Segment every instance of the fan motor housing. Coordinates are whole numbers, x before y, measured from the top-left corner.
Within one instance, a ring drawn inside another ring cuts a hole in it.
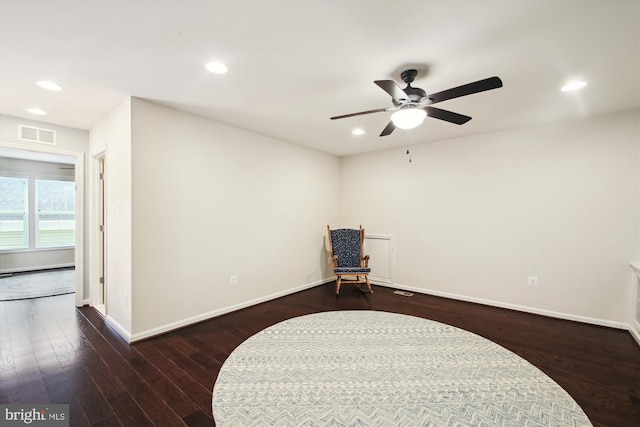
[[[424,97],[426,97],[426,92],[422,89],[420,88],[408,86],[408,87],[404,89],[405,93],[410,97],[411,101],[416,102],[420,102],[420,100]]]
[[[422,99],[422,98],[426,97],[426,93],[423,89],[411,86],[411,84],[414,80],[417,75],[417,70],[413,69],[409,69],[402,72],[401,75],[402,80],[408,85],[403,91],[409,96],[409,101],[419,103]],[[396,107],[403,104],[393,100],[393,102]]]
[[[409,101],[415,103],[419,103],[425,96],[426,98],[426,93],[423,89],[415,87],[407,86],[403,91],[409,96]],[[397,107],[401,105],[406,104],[406,102],[398,102],[394,99],[392,99],[394,105]]]

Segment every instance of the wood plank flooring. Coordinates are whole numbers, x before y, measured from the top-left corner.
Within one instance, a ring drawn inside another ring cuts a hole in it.
[[[110,328],[96,311],[89,307],[74,308],[74,294],[28,300],[0,302],[0,403],[61,403],[70,404],[71,426],[212,426],[211,393],[219,369],[232,350],[251,335],[282,320],[301,315],[330,310],[379,310],[413,315],[453,325],[490,339],[523,357],[542,370],[570,393],[597,427],[628,427],[640,425],[640,348],[628,332],[419,294],[409,297],[393,295],[393,289],[375,286],[373,295],[364,294],[347,285],[336,298],[333,284],[327,284],[251,307],[135,344],[129,345]]]

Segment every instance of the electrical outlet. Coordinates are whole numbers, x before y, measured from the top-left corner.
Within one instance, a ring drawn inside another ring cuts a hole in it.
[[[528,286],[535,287],[539,286],[538,285],[538,277],[536,276],[529,276],[528,279]]]
[[[129,305],[129,295],[126,291],[124,294],[124,305],[127,306]]]
[[[230,276],[230,285],[232,286],[236,286],[238,283],[238,279],[237,275],[234,275]]]

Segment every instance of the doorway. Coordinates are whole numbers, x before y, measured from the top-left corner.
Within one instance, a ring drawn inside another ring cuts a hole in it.
[[[45,159],[49,159],[55,162],[63,159],[68,163],[73,165],[75,170],[74,175],[76,195],[75,200],[75,247],[74,254],[76,307],[84,306],[84,153],[80,152],[61,150],[53,148],[27,145],[23,144],[0,141],[0,155],[8,157],[11,156],[21,159],[32,159],[36,158]]]

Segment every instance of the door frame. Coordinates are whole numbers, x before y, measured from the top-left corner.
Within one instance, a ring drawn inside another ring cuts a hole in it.
[[[106,174],[104,170],[101,170],[101,162],[106,161],[106,150],[103,150],[91,156],[89,168],[90,181],[91,189],[90,193],[89,234],[91,252],[89,277],[90,289],[89,303],[91,306],[104,305],[104,313],[100,311],[101,315],[106,315],[106,298],[107,288],[106,265],[106,218],[105,214],[106,200],[106,191],[101,193],[100,186],[104,185],[103,191],[106,189]],[[104,280],[103,296],[101,302],[100,295],[100,280],[101,276]],[[104,231],[100,231],[100,225],[105,226]],[[99,174],[103,173],[102,182]]]
[[[74,258],[76,282],[75,286],[76,290],[76,307],[80,307],[84,305],[84,247],[84,188],[85,184],[84,173],[84,152],[65,150],[49,147],[43,147],[3,141],[0,141],[0,148],[9,148],[17,150],[42,153],[62,155],[75,158],[75,166],[76,204],[75,208],[76,218],[76,240],[74,254]]]

